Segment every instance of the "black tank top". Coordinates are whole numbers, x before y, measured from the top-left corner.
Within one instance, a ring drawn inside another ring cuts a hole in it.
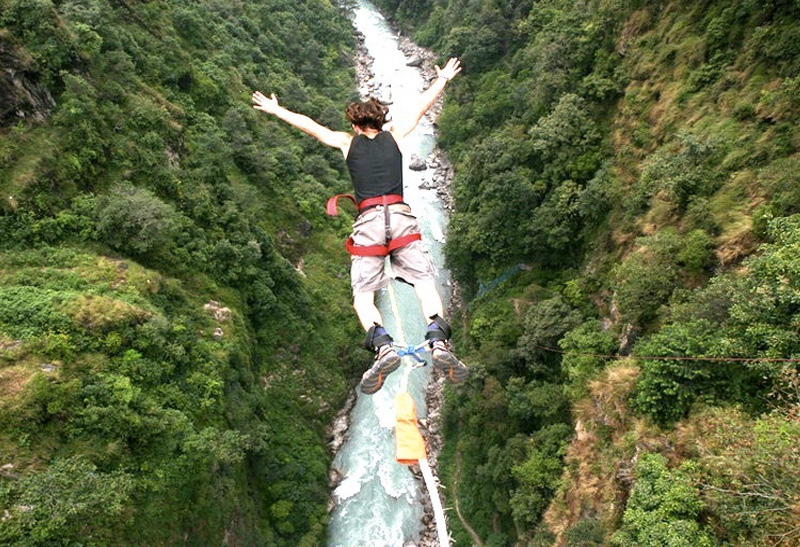
[[[381,131],[372,140],[363,134],[353,137],[346,159],[354,189],[356,198],[358,202],[370,197],[375,197],[390,194],[397,194],[402,196],[403,190],[402,155],[396,142],[391,134],[386,131]]]

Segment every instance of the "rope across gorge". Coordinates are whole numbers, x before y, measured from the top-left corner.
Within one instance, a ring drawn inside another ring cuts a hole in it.
[[[543,351],[565,355],[569,355],[607,359],[613,359],[620,360],[624,359],[645,360],[699,361],[718,362],[762,362],[785,363],[800,363],[800,358],[746,357],[693,356],[652,356],[634,355],[602,354],[559,349],[537,344],[533,344],[534,347]]]

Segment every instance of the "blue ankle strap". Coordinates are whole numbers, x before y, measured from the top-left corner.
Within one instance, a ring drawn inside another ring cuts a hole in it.
[[[420,356],[420,354],[424,354],[430,352],[430,347],[427,341],[415,346],[408,346],[405,348],[399,348],[395,346],[396,351],[399,356],[402,357],[407,355],[412,357],[416,361],[423,364],[427,364],[427,361]]]

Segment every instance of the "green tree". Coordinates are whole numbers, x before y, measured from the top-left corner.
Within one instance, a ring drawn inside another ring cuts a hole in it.
[[[540,118],[534,127],[529,130],[532,148],[539,156],[545,166],[543,174],[554,184],[570,179],[580,181],[584,181],[591,177],[599,166],[598,146],[601,142],[601,135],[594,120],[589,113],[586,101],[579,96],[571,93],[565,93],[560,98],[550,113]]]
[[[595,375],[604,368],[608,360],[601,356],[614,354],[618,344],[612,332],[603,328],[599,320],[589,320],[568,331],[559,342],[559,347],[565,351],[561,365],[568,381],[566,389],[572,399],[576,400],[586,394],[587,382]]]
[[[560,356],[551,352],[547,348],[556,348],[561,337],[580,323],[580,314],[565,303],[560,294],[540,302],[528,309],[525,316],[523,333],[518,339],[515,355],[524,360],[529,375],[540,378],[560,379]]]
[[[179,215],[172,206],[166,203],[147,190],[128,185],[117,185],[105,197],[99,199],[95,213],[98,232],[102,240],[114,248],[137,256],[158,255],[167,256],[174,246],[175,237],[179,228]]]
[[[530,450],[525,460],[511,469],[517,485],[510,501],[515,522],[523,529],[530,529],[538,522],[560,483],[563,455],[572,431],[568,424],[556,424],[543,429],[533,436],[529,442]]]
[[[635,470],[636,482],[627,503],[621,528],[614,534],[611,544],[618,547],[710,547],[714,545],[713,537],[697,522],[704,507],[696,487],[692,485],[684,472],[667,468],[667,459],[658,454],[644,454],[637,463]]]
[[[0,490],[0,498],[7,513],[0,531],[0,538],[10,545],[27,545],[82,544],[98,547],[114,540],[113,526],[121,519],[125,520],[124,510],[136,482],[130,474],[120,471],[104,472],[81,456],[69,458],[54,460],[45,471],[26,476],[9,489]]]

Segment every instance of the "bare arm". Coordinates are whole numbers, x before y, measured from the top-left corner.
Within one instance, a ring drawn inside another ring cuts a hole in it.
[[[268,98],[259,91],[255,91],[252,96],[253,108],[274,115],[293,126],[312,136],[324,144],[341,150],[346,155],[353,136],[345,132],[334,131],[318,123],[309,117],[292,111],[279,105],[278,100],[274,93]]]
[[[447,83],[461,71],[460,61],[456,58],[450,58],[443,69],[436,65],[437,77],[428,89],[423,92],[419,98],[418,106],[407,119],[398,121],[391,130],[393,136],[397,139],[404,137],[414,130],[424,114],[431,108],[444,89]]]

